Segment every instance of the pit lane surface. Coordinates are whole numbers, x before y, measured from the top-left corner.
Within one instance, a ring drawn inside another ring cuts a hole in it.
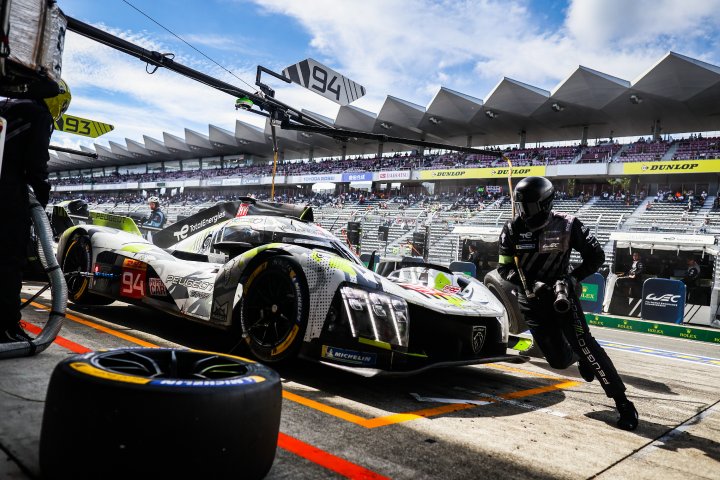
[[[687,361],[625,348],[608,349],[642,417],[637,432],[625,432],[613,427],[616,416],[613,401],[605,397],[598,383],[584,384],[574,367],[564,371],[551,370],[540,358],[526,364],[500,364],[435,370],[410,378],[368,379],[304,361],[280,369],[284,390],[283,413],[277,458],[268,478],[574,478],[720,478],[720,364]],[[185,346],[226,352],[234,343],[226,334],[150,310],[116,303],[110,307],[73,308],[56,344],[36,357],[0,361],[0,478],[34,478],[39,475],[37,454],[44,399],[50,373],[58,361],[77,351],[134,346]],[[596,338],[616,344],[648,347],[720,360],[719,347],[693,342],[594,328]],[[47,297],[23,311],[30,332],[45,323]],[[29,295],[38,289],[30,285],[23,290]]]

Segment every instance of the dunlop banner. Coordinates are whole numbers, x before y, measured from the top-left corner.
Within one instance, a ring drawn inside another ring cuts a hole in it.
[[[434,170],[420,170],[420,180],[446,180],[469,179],[492,178],[507,178],[509,168],[505,167],[492,167],[490,168],[476,168],[456,169]],[[546,172],[546,166],[527,166],[525,167],[513,167],[512,172],[512,177],[544,176]]]
[[[712,160],[695,160],[673,161],[643,162],[633,162],[623,164],[623,173],[630,175],[665,174],[702,173],[715,173],[720,172],[720,159],[714,159]]]

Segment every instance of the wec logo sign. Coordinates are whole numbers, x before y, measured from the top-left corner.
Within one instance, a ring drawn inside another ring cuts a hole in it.
[[[660,296],[656,296],[655,294],[651,293],[645,297],[646,300],[651,301],[659,302],[678,303],[679,299],[680,299],[680,295],[665,294]]]

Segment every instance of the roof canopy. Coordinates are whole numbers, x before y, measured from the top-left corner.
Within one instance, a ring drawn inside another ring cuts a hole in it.
[[[392,136],[465,146],[489,146],[519,143],[519,132],[525,132],[526,142],[554,142],[579,140],[587,126],[587,138],[599,138],[649,135],[653,124],[659,120],[663,133],[720,131],[720,67],[675,53],[670,52],[636,80],[632,82],[580,66],[551,92],[508,78],[503,78],[490,93],[485,101],[442,87],[426,108],[389,95],[377,114],[349,105],[340,107],[335,121],[311,112],[303,112],[341,128],[387,134]],[[183,138],[164,132],[162,141],[144,136],[144,144],[125,138],[126,146],[111,142],[108,148],[95,143],[95,149],[82,149],[99,154],[98,160],[71,154],[51,153],[50,171],[113,165],[122,165],[233,154],[245,154],[267,158],[271,152],[268,126],[264,131],[252,125],[237,121],[234,133],[210,124],[208,135],[186,129]],[[311,150],[315,156],[342,156],[344,145],[323,135],[281,131],[279,145],[285,159],[309,158]],[[346,143],[347,155],[378,153],[377,142],[359,139]],[[384,145],[384,151],[407,150],[412,146]]]

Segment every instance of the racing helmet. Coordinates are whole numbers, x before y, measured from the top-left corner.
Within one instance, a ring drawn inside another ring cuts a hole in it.
[[[148,203],[155,203],[158,208],[160,207],[160,201],[159,197],[155,196],[150,196],[148,199]]]
[[[58,121],[67,110],[70,104],[72,96],[69,88],[65,81],[61,79],[59,83],[59,94],[55,96],[43,99],[47,106],[54,121]]]
[[[514,200],[520,216],[530,230],[534,230],[543,227],[547,222],[552,209],[555,191],[554,187],[550,181],[543,177],[532,176],[522,179],[516,186],[514,192]]]

